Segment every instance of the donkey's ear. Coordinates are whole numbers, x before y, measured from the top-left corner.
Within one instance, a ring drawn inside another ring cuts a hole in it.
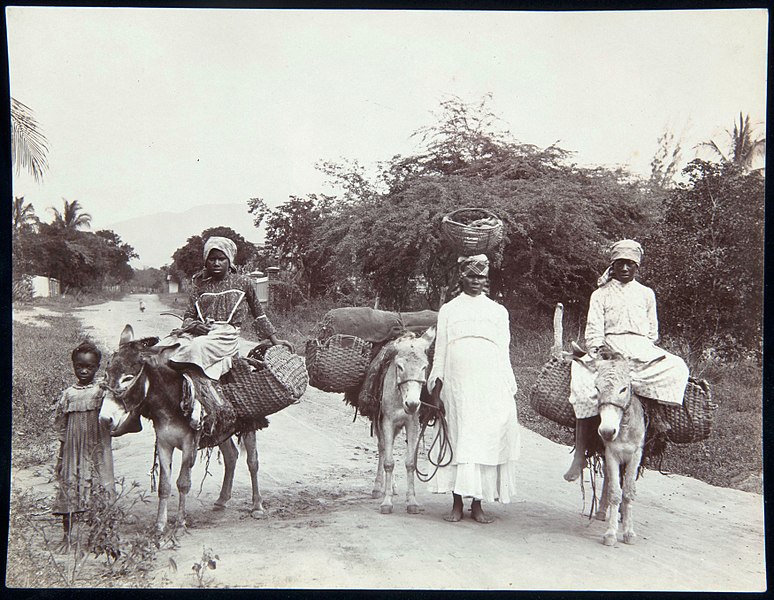
[[[120,336],[119,345],[121,345],[130,342],[134,339],[134,334],[133,329],[129,323],[124,328]]]
[[[434,326],[427,329],[420,339],[421,341],[429,346],[434,340],[436,336],[436,327]]]

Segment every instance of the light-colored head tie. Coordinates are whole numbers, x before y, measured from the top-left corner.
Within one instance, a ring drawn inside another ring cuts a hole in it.
[[[597,285],[600,287],[612,279],[612,263],[617,260],[622,259],[634,261],[639,266],[641,262],[644,252],[641,245],[636,241],[629,239],[624,239],[613,244],[610,249],[610,264],[603,274],[598,278]]]
[[[458,258],[458,263],[460,270],[460,274],[463,276],[472,274],[479,275],[488,276],[489,270],[489,260],[485,254],[479,254],[481,255],[467,256],[462,256]]]
[[[215,236],[208,238],[204,246],[203,256],[205,261],[212,250],[219,250],[225,254],[229,261],[229,267],[231,270],[235,270],[234,261],[237,250],[236,244],[229,238]]]

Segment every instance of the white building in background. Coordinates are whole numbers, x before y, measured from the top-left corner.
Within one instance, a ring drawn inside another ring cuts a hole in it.
[[[171,294],[175,294],[179,292],[179,283],[168,274],[166,277],[167,285],[167,292]]]
[[[60,282],[56,279],[43,276],[33,276],[31,280],[33,292],[33,297],[51,297],[60,295]]]
[[[254,271],[246,275],[253,283],[259,301],[265,308],[268,303],[269,297],[269,291],[268,276],[265,276],[263,272],[259,271]]]

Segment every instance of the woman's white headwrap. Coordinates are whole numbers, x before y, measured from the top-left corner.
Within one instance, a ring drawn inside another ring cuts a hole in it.
[[[622,259],[634,261],[639,267],[644,253],[641,245],[634,240],[628,239],[624,239],[613,244],[610,249],[610,264],[603,274],[597,279],[597,286],[600,287],[612,279],[612,264],[615,260]]]
[[[229,261],[229,268],[235,271],[234,261],[237,250],[237,246],[231,239],[223,237],[214,236],[209,238],[208,238],[204,246],[203,257],[205,262],[211,250],[215,249],[219,250],[225,254]]]

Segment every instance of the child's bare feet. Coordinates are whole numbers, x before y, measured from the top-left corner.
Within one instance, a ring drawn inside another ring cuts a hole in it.
[[[456,494],[453,494],[453,506],[451,512],[444,516],[444,520],[451,522],[459,522],[463,517],[463,510],[462,497]]]
[[[483,511],[481,504],[481,502],[477,500],[473,500],[471,504],[471,515],[474,520],[479,523],[487,524],[493,522],[494,518]]]

